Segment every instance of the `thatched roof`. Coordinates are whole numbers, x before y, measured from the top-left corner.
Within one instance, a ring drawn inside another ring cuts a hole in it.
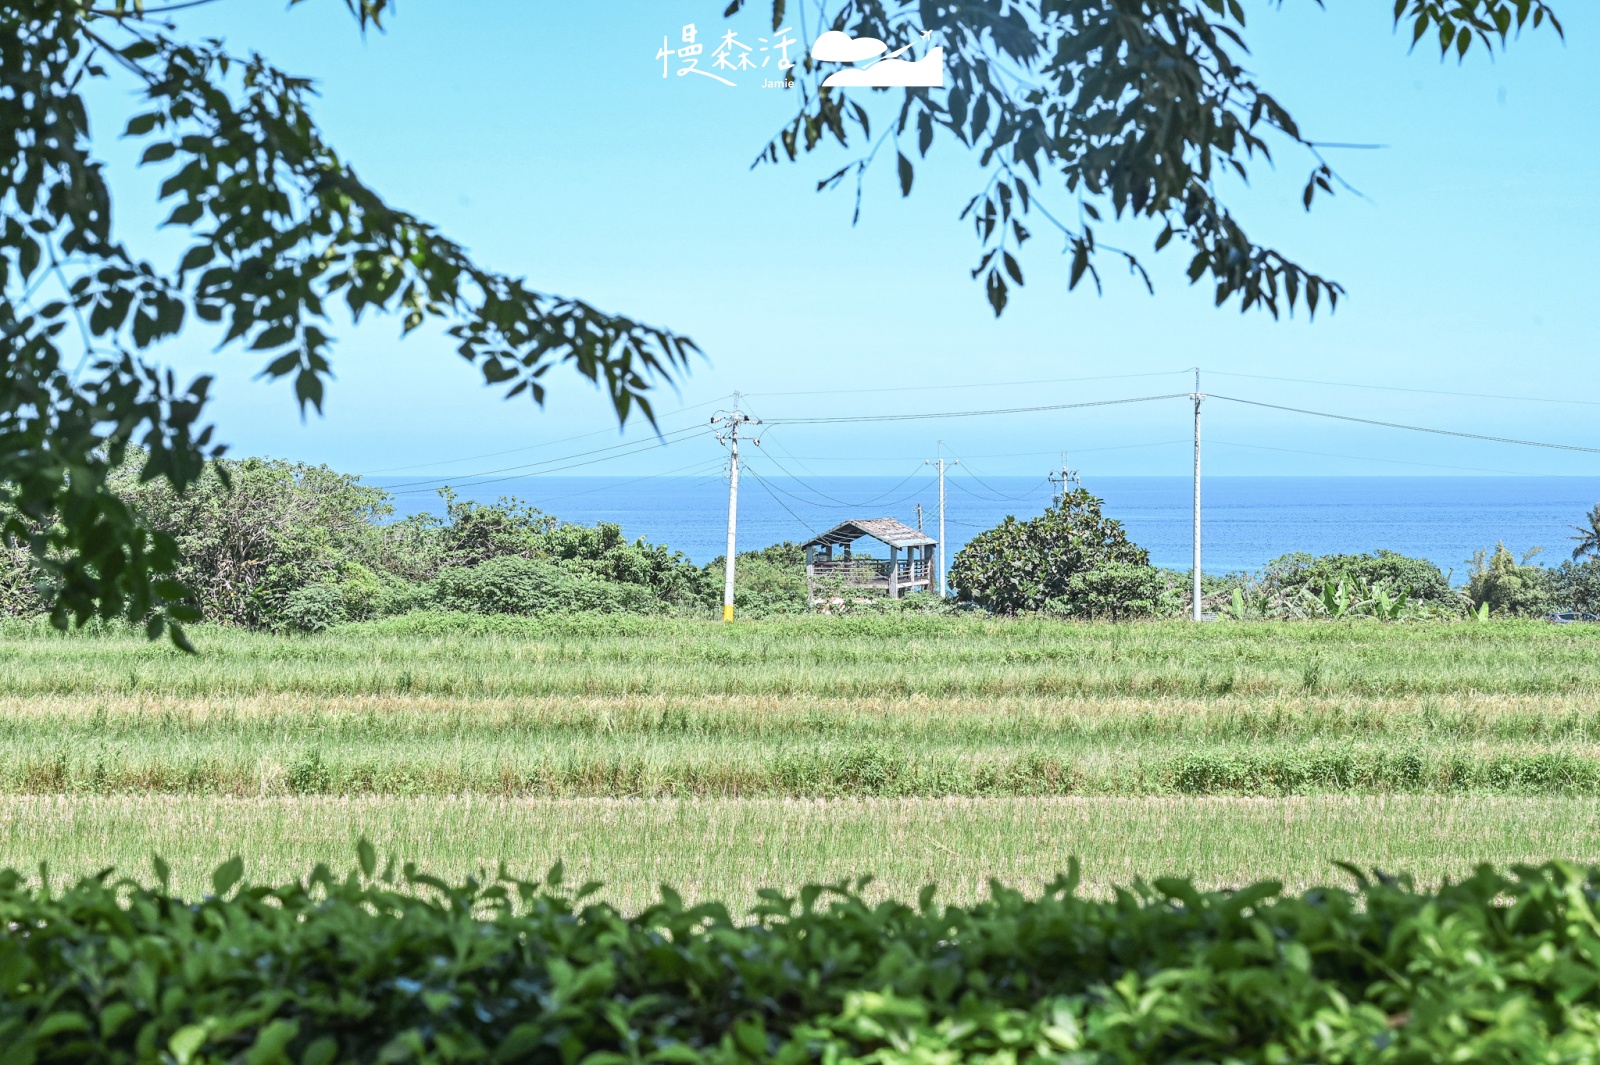
[[[892,518],[886,517],[874,519],[854,519],[844,522],[806,542],[803,546],[813,547],[850,543],[863,537],[874,538],[892,547],[905,548],[936,545],[936,540]]]

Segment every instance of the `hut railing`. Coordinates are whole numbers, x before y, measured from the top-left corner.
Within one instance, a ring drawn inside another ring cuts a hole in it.
[[[896,571],[896,583],[903,584],[930,579],[930,565],[924,560],[919,558],[901,559],[894,563],[883,559],[816,560],[810,567],[811,574],[816,577],[843,579],[852,584],[865,584],[888,583],[892,566]]]

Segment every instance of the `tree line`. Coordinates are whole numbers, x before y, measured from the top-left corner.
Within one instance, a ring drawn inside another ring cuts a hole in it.
[[[524,615],[563,613],[706,614],[720,605],[724,559],[701,566],[666,545],[626,538],[617,524],[567,523],[515,498],[479,504],[442,489],[444,513],[397,517],[389,493],[325,466],[256,458],[225,461],[183,494],[164,480],[141,481],[127,465],[114,475],[114,488],[139,520],[173,539],[181,559],[173,577],[189,590],[187,604],[206,622],[263,630],[316,632],[338,624],[425,610]],[[1190,610],[1188,573],[1156,567],[1091,493],[1078,488],[1035,519],[1009,518],[971,540],[952,562],[953,601],[922,593],[897,601],[861,589],[829,588],[825,608],[833,612],[978,609],[1001,615],[1031,614],[1109,620],[1182,616]],[[1600,613],[1600,559],[1568,560],[1555,567],[1536,566],[1501,547],[1479,553],[1462,588],[1431,562],[1386,551],[1355,555],[1286,554],[1254,572],[1203,576],[1203,608],[1229,617],[1274,619],[1371,615],[1391,620],[1538,615],[1562,608]],[[739,555],[735,600],[741,615],[798,614],[814,609],[800,546],[786,542]],[[22,537],[0,540],[0,615],[22,617],[48,613],[54,595],[52,570],[38,565]]]

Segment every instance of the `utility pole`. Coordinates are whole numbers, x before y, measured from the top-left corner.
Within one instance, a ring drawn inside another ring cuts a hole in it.
[[[923,505],[920,502],[916,503],[917,525],[917,530],[919,533],[923,531],[924,522],[923,509]]]
[[[1059,507],[1068,493],[1078,487],[1080,483],[1078,472],[1068,466],[1067,453],[1063,451],[1059,473],[1053,472],[1046,477],[1053,487],[1052,500],[1052,507]]]
[[[925,460],[924,464],[936,466],[938,473],[939,503],[938,507],[939,513],[938,557],[939,575],[939,593],[942,599],[947,596],[946,536],[945,519],[946,509],[945,476],[947,467],[959,465],[959,460],[946,461],[942,455],[942,439],[938,443],[938,458],[934,460]]]
[[[1201,593],[1202,536],[1201,527],[1201,411],[1204,395],[1200,389],[1200,370],[1197,366],[1194,370],[1194,389],[1191,395],[1194,406],[1194,439],[1193,490],[1193,534],[1192,619],[1197,622],[1202,620]]]
[[[730,447],[730,487],[728,511],[723,604],[723,622],[732,622],[734,617],[734,593],[736,546],[737,500],[740,468],[739,449],[739,430],[741,425],[760,424],[759,420],[751,418],[738,410],[742,393],[734,392],[734,409],[730,412],[714,415],[710,420],[712,425],[719,426],[716,436],[719,441]]]

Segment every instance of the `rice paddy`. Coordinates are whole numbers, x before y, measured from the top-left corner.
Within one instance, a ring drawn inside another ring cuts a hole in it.
[[[527,874],[563,857],[574,876],[606,880],[617,902],[640,904],[662,880],[704,897],[752,898],[755,888],[873,873],[897,891],[934,879],[957,898],[981,891],[988,878],[1038,884],[1079,855],[1091,885],[1180,872],[1217,885],[1276,875],[1298,885],[1338,877],[1335,858],[1435,878],[1463,873],[1479,860],[1600,859],[1600,639],[1587,625],[1332,623],[1082,625],[940,617],[812,618],[724,625],[678,619],[574,618],[551,621],[417,616],[302,638],[202,628],[193,657],[122,631],[61,636],[28,624],[0,629],[0,865],[84,872],[110,865],[142,873],[156,851],[197,891],[210,868],[237,851],[259,876],[291,876],[318,861],[347,866],[358,835],[435,871],[461,873],[502,861]]]

